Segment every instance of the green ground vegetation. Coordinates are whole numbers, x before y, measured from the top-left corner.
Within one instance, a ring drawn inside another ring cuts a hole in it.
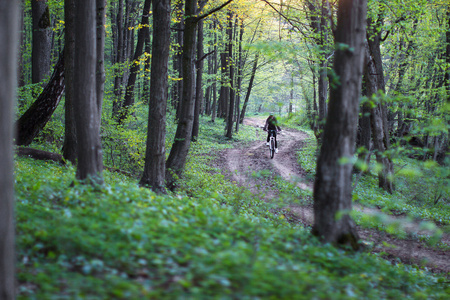
[[[446,278],[434,275],[419,267],[389,262],[376,255],[365,252],[353,253],[320,243],[302,226],[289,223],[262,200],[227,180],[212,162],[219,150],[252,140],[254,129],[243,126],[240,133],[231,140],[223,139],[223,124],[219,120],[214,124],[203,118],[199,142],[193,143],[185,173],[176,193],[160,196],[138,186],[136,174],[142,159],[139,155],[118,159],[123,149],[144,153],[142,118],[138,107],[136,115],[123,129],[111,128],[111,134],[124,135],[122,140],[113,139],[103,130],[105,162],[115,167],[126,166],[131,176],[104,171],[105,184],[97,187],[82,185],[74,181],[75,167],[16,157],[15,164],[16,189],[17,263],[17,277],[20,285],[18,299],[362,299],[446,299],[450,293]],[[370,177],[358,184],[356,194],[360,203],[384,203],[386,208],[404,209],[413,214],[418,201],[408,203],[406,196],[395,201],[370,186],[375,186]],[[50,127],[40,135],[40,147],[50,149],[60,147],[52,136]],[[433,220],[448,224],[448,210],[434,209],[431,205],[426,209]],[[312,163],[314,150],[307,149],[299,156],[302,166]],[[169,147],[175,126],[169,125],[167,142]],[[292,188],[293,198],[303,198],[302,193]],[[444,200],[435,205],[445,205]]]

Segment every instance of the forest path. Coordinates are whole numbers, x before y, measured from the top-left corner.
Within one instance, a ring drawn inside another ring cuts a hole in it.
[[[222,152],[216,162],[228,178],[235,181],[237,185],[245,187],[255,194],[260,194],[268,201],[272,201],[280,196],[280,192],[274,185],[271,175],[277,175],[305,190],[313,191],[313,182],[297,162],[295,152],[303,147],[308,136],[305,132],[291,129],[285,129],[277,136],[279,152],[274,158],[270,160],[268,148],[265,143],[267,135],[261,128],[266,120],[259,118],[246,118],[243,124],[255,127],[255,133],[259,141],[238,148],[228,149]],[[412,263],[426,266],[430,271],[450,273],[450,252],[430,247],[413,236],[418,234],[423,235],[428,233],[419,230],[419,223],[407,221],[405,217],[389,216],[389,221],[399,221],[410,234],[411,238],[405,239],[400,239],[381,231],[373,229],[366,229],[358,226],[359,235],[362,240],[373,245],[370,251],[379,253],[384,252],[384,257],[393,261],[400,259],[403,263]],[[314,217],[312,205],[301,205],[290,201],[279,208],[290,222],[298,222],[310,227],[314,221]],[[378,209],[355,205],[354,209],[370,214],[381,213]],[[442,242],[450,246],[450,234],[444,234]]]

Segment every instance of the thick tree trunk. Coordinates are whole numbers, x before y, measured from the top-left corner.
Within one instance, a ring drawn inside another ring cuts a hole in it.
[[[168,62],[170,50],[170,0],[161,0],[159,1],[154,1],[153,35],[151,74],[148,130],[145,165],[143,175],[140,181],[140,185],[149,187],[154,191],[158,193],[165,193],[165,154],[166,114],[168,90]]]
[[[182,62],[183,82],[183,92],[180,104],[180,109],[179,120],[174,141],[166,165],[166,175],[167,187],[172,191],[175,187],[176,178],[179,178],[183,172],[189,150],[192,132],[195,102],[194,95],[194,77],[195,43],[197,24],[195,17],[197,4],[197,0],[185,0],[185,23],[183,37],[183,58]]]
[[[77,153],[76,131],[73,108],[74,91],[73,82],[73,76],[75,60],[74,61],[75,49],[75,18],[76,0],[65,0],[64,4],[65,6],[64,10],[65,16],[65,62],[64,66],[65,70],[66,85],[65,92],[65,135],[63,147],[63,157],[67,160],[74,164],[76,163]]]
[[[74,88],[76,91],[74,99],[74,108],[77,136],[77,146],[78,160],[76,176],[78,180],[93,184],[99,184],[103,183],[102,172],[103,168],[102,155],[102,151],[100,139],[100,123],[98,119],[100,115],[97,99],[96,80],[97,65],[96,36],[96,0],[78,0],[77,3],[75,21],[76,28],[75,37],[76,44],[74,76]]]
[[[138,35],[138,39],[131,67],[127,85],[125,93],[125,98],[121,108],[121,111],[119,115],[119,124],[123,123],[123,122],[127,117],[129,113],[129,109],[134,103],[134,92],[136,80],[139,70],[141,66],[139,60],[143,52],[145,39],[149,36],[149,17],[151,5],[151,0],[147,0],[144,2],[144,6],[142,15],[141,24],[143,27],[139,28]]]
[[[247,88],[247,92],[245,97],[242,109],[240,114],[240,118],[239,122],[242,124],[245,117],[246,110],[248,105],[248,103],[253,85],[254,80],[256,73],[258,61],[259,54],[258,53],[255,55],[255,59],[253,63],[252,71],[250,77],[249,84]]]
[[[46,0],[31,0],[33,33],[32,54],[32,83],[38,83],[44,80],[49,73],[51,64],[51,56],[52,34],[50,14],[49,8]]]
[[[19,119],[16,125],[18,131],[16,141],[17,145],[21,145],[25,146],[30,144],[40,131],[46,124],[59,104],[65,88],[64,56],[64,50],[60,53],[60,57],[56,65],[51,79],[37,99],[23,115]]]
[[[14,220],[14,178],[13,149],[13,123],[15,96],[17,76],[18,31],[19,7],[19,1],[13,1],[9,0],[0,2],[0,39],[3,43],[0,47],[0,299],[5,300],[11,300],[15,299],[15,262],[16,260],[14,252],[15,237]]]
[[[323,140],[317,164],[316,177],[314,188],[314,220],[313,233],[321,237],[326,242],[350,246],[354,249],[359,249],[358,236],[355,225],[349,214],[352,208],[351,174],[353,166],[351,162],[354,152],[356,129],[358,117],[358,113],[364,55],[365,23],[367,4],[367,0],[340,0],[338,4],[336,38],[336,43],[348,45],[348,49],[336,49],[334,70],[339,79],[339,83],[332,87],[329,111],[323,136]]]

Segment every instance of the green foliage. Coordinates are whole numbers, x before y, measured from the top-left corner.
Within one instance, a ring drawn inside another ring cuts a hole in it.
[[[216,198],[194,198],[185,196],[157,196],[129,181],[121,182],[124,178],[116,178],[107,172],[105,187],[96,188],[76,184],[69,188],[75,170],[47,163],[18,159],[16,165],[17,182],[18,278],[21,284],[19,299],[56,299],[64,295],[70,298],[90,298],[139,299],[143,297],[163,299],[195,299],[219,296],[226,299],[235,297],[244,298],[258,297],[263,298],[345,298],[349,297],[392,298],[400,295],[412,298],[417,294],[445,295],[445,290],[438,288],[430,289],[429,283],[437,280],[420,271],[400,265],[395,267],[368,254],[347,254],[330,246],[322,246],[304,230],[285,225],[274,227],[272,222],[251,213],[243,206],[239,209],[248,212],[236,214],[236,210],[216,199],[229,197],[218,193]]]
[[[183,180],[180,184],[179,193],[160,197],[146,189],[138,187],[135,181],[124,176],[104,171],[105,185],[96,187],[86,186],[74,182],[74,167],[20,158],[16,159],[17,266],[19,286],[19,299],[77,299],[201,299],[210,298],[233,299],[294,299],[329,298],[338,299],[361,298],[378,299],[399,297],[413,299],[422,297],[445,298],[449,291],[434,277],[419,269],[399,264],[394,265],[375,256],[364,253],[351,254],[320,243],[302,227],[289,225],[282,216],[271,212],[268,205],[257,197],[227,181],[213,165],[214,153],[235,143],[254,139],[253,128],[244,127],[232,142],[223,138],[223,124],[206,123],[203,118],[199,142],[193,143]],[[276,179],[281,187],[282,180]]]

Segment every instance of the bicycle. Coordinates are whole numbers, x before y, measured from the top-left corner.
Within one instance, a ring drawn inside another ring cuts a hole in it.
[[[273,159],[275,152],[275,137],[274,137],[276,130],[268,130],[270,137],[269,142],[269,146],[270,158]]]

